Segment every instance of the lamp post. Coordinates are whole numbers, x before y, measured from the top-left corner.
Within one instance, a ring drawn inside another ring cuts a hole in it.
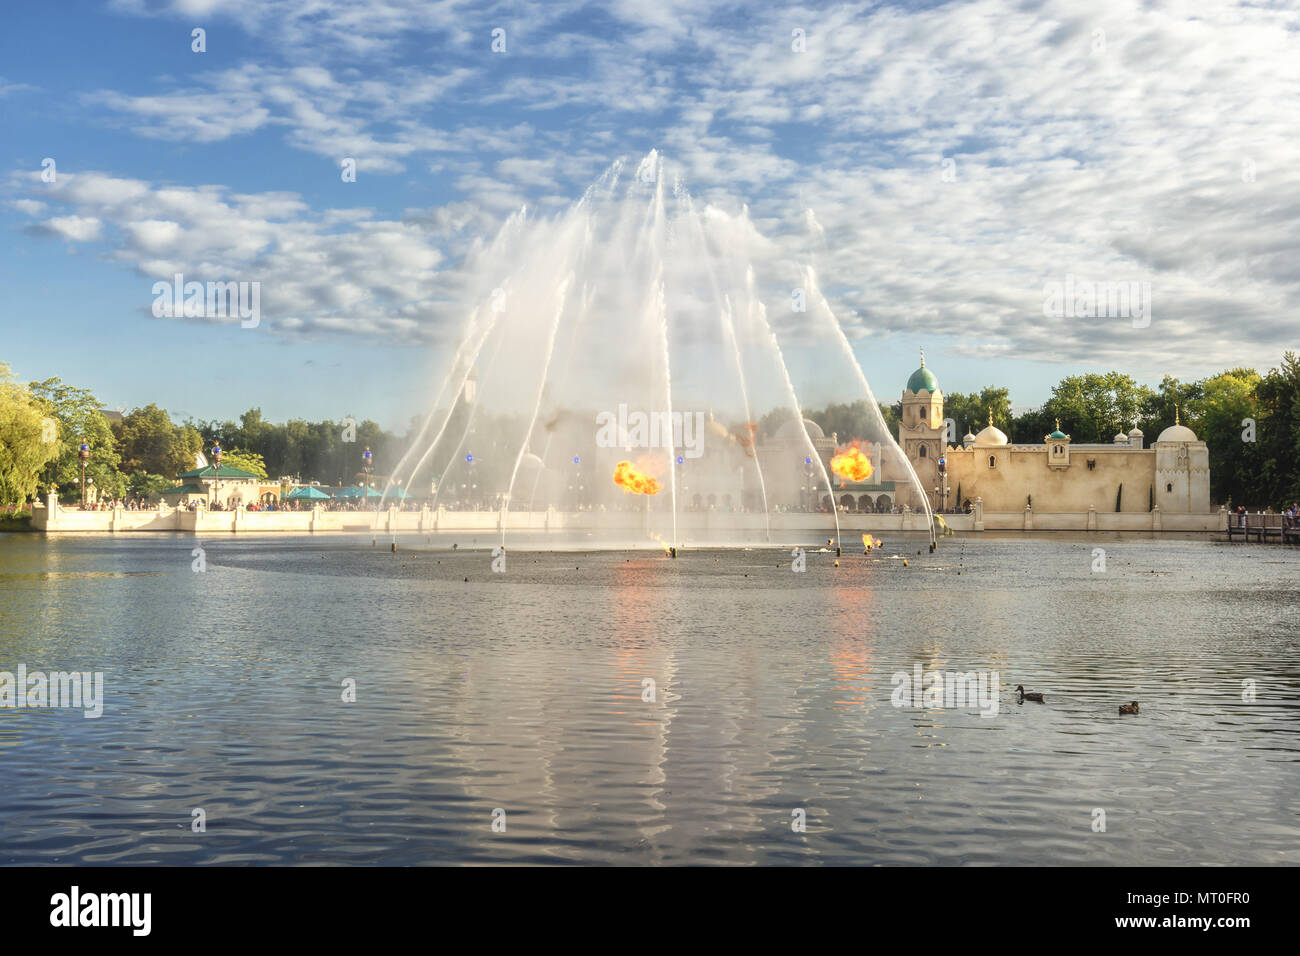
[[[938,508],[940,514],[946,511],[946,497],[950,489],[947,483],[943,482],[942,487],[934,487],[935,503]]]
[[[575,454],[572,458],[572,466],[569,479],[567,505],[575,512],[583,511],[583,490],[581,464],[581,457]]]
[[[466,476],[469,480],[461,485],[466,503],[466,510],[478,510],[476,499],[477,485],[474,480],[475,476],[474,467],[475,459],[473,453],[467,453],[465,457],[468,467]]]
[[[90,449],[88,443],[84,442],[80,446],[79,453],[81,472],[81,509],[85,511],[86,505],[86,471],[87,463],[90,457]]]
[[[219,442],[214,443],[211,453],[214,465],[214,476],[212,496],[214,500],[213,504],[218,503],[219,489],[219,471],[223,455]]]
[[[368,493],[371,487],[370,477],[373,471],[373,457],[370,449],[367,445],[362,456],[362,471],[364,476],[363,485],[363,499],[369,497]]]

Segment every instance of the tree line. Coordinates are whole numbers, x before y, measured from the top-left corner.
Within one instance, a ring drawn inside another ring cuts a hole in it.
[[[176,484],[176,475],[196,467],[198,456],[220,442],[224,466],[236,466],[264,478],[291,477],[347,485],[359,479],[363,449],[371,448],[376,475],[388,474],[407,447],[408,440],[386,431],[373,421],[268,422],[256,407],[232,421],[176,421],[154,403],[109,420],[92,391],[54,379],[23,384],[0,362],[0,506],[21,505],[54,486],[65,499],[80,496],[81,442],[91,447],[85,475],[108,498],[151,497]],[[1154,390],[1117,371],[1062,378],[1042,406],[1014,414],[1009,388],[990,385],[976,392],[944,394],[944,416],[956,422],[958,444],[966,431],[979,432],[990,420],[1015,443],[1037,443],[1059,425],[1077,443],[1111,443],[1117,433],[1140,427],[1148,445],[1178,418],[1208,444],[1214,502],[1278,508],[1300,499],[1300,356],[1286,351],[1280,365],[1263,373],[1240,367],[1188,383],[1167,375]],[[805,415],[842,442],[876,436],[880,430],[864,401],[803,410]],[[769,412],[757,422],[757,441],[769,440],[795,413],[782,407]],[[880,416],[896,441],[902,403],[879,404]],[[449,434],[458,435],[465,409],[457,407]],[[502,435],[518,432],[501,426]]]
[[[223,467],[236,467],[270,480],[287,477],[347,484],[358,478],[363,450],[370,446],[378,475],[399,456],[405,445],[373,421],[352,422],[291,420],[283,424],[267,423],[258,407],[245,412],[238,421],[173,421],[167,411],[152,403],[118,417],[107,415],[92,391],[54,378],[26,384],[18,383],[7,365],[0,363],[0,506],[22,505],[53,487],[66,500],[79,499],[81,486],[81,444],[90,446],[85,475],[102,498],[150,498],[176,485],[178,474],[197,468],[200,453],[211,459],[210,448],[220,442]]]

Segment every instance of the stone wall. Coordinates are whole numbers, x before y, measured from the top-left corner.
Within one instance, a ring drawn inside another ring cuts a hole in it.
[[[83,511],[63,508],[52,494],[45,507],[33,509],[33,528],[47,533],[178,532],[194,534],[259,533],[307,534],[321,532],[374,533],[447,532],[500,532],[503,516],[497,512],[450,512],[442,510],[358,512],[311,511],[307,512],[193,511],[164,508],[158,511]],[[945,523],[956,533],[1002,530],[1033,531],[1215,532],[1226,530],[1227,512],[1204,514],[1167,514],[1160,511],[1136,513],[1092,512],[986,511],[981,500],[971,514],[943,515]],[[836,525],[830,515],[799,513],[737,513],[731,512],[680,512],[676,521],[681,539],[721,539],[730,531],[761,538],[770,526],[772,540],[798,540],[811,532],[832,535]],[[649,534],[646,514],[632,511],[596,513],[547,511],[511,512],[504,516],[505,530],[519,532],[626,532],[630,538]],[[926,516],[908,511],[901,514],[849,514],[838,517],[842,538],[850,546],[861,533],[925,533]],[[665,516],[657,516],[655,527],[662,525]]]

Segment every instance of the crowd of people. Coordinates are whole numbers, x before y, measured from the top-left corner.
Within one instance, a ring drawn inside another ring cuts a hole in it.
[[[1300,520],[1300,503],[1294,503],[1281,512],[1284,528],[1291,529],[1295,528]],[[1247,516],[1253,513],[1258,514],[1271,513],[1261,510],[1257,510],[1253,512],[1245,506],[1239,505],[1232,512],[1239,528],[1247,528]]]

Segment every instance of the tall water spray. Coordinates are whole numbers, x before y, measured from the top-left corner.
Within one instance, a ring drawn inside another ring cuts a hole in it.
[[[846,515],[915,512],[914,531],[932,533],[927,495],[890,432],[846,337],[808,262],[793,261],[757,230],[747,211],[696,205],[680,181],[668,181],[662,158],[653,151],[632,169],[616,162],[569,209],[548,218],[518,212],[467,261],[466,324],[425,422],[393,471],[409,489],[428,488],[438,513],[493,516],[503,544],[515,534],[542,534],[546,546],[574,543],[589,546],[797,543],[821,532],[838,544]],[[786,360],[792,346],[808,359],[797,371]],[[804,388],[819,398],[813,407],[799,400]]]

